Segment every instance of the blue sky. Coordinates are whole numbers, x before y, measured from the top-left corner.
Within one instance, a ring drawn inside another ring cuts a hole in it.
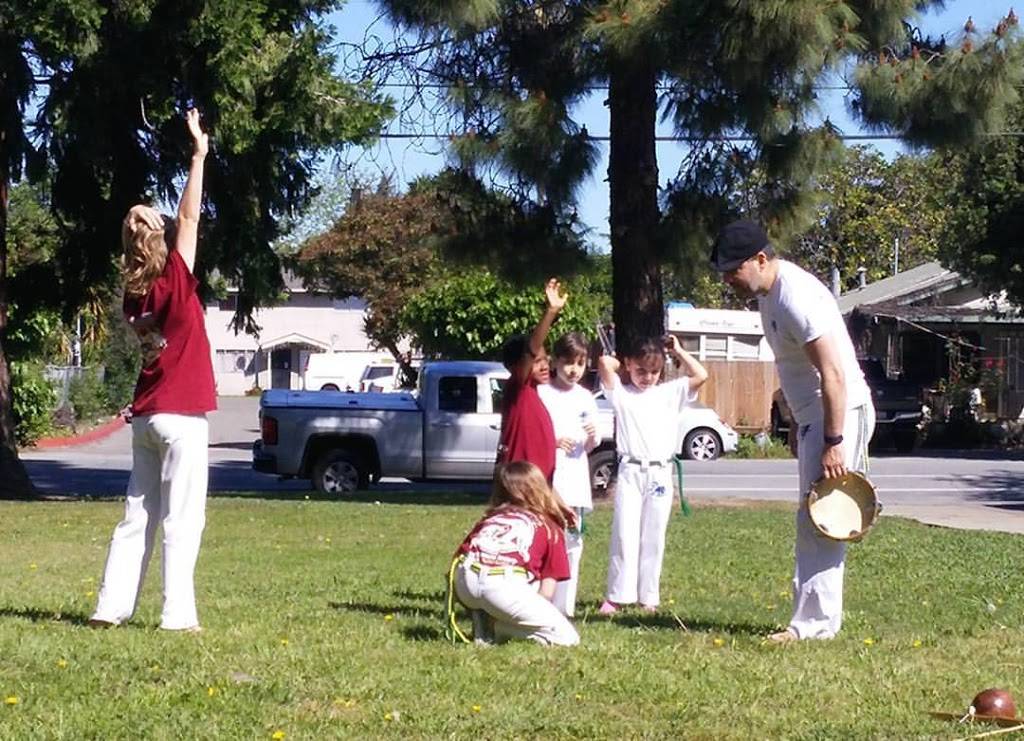
[[[368,150],[354,150],[347,153],[345,159],[360,171],[369,174],[389,174],[400,187],[420,175],[436,172],[445,166],[444,142],[436,140],[385,139]],[[979,31],[990,30],[1011,7],[1009,0],[948,0],[944,10],[923,15],[919,24],[923,34],[934,36],[945,34],[948,40],[960,34],[967,18],[972,17]],[[591,242],[600,246],[607,243],[608,191],[605,181],[607,166],[607,142],[600,142],[601,159],[579,194],[578,215],[591,230]],[[328,21],[336,28],[335,37],[338,41],[359,42],[369,34],[388,39],[395,33],[385,22],[378,20],[379,8],[372,0],[350,0],[342,10],[332,15]],[[827,117],[847,135],[866,134],[848,114],[842,91],[824,91],[820,116]],[[585,100],[576,111],[577,118],[593,135],[606,135],[608,131],[607,109],[603,104],[605,93],[599,90]],[[660,182],[662,186],[675,175],[686,151],[685,145],[672,142],[658,142],[657,149]],[[387,130],[393,134],[430,131],[432,126],[395,120]],[[878,141],[871,144],[890,156],[901,151],[899,143],[891,141]],[[401,88],[388,88],[387,93],[398,100],[406,91]],[[670,126],[659,126],[659,135],[671,135]]]

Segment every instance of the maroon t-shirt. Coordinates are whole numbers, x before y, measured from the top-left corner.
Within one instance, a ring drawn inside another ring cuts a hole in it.
[[[514,506],[504,506],[489,514],[477,523],[460,546],[457,553],[466,555],[468,559],[484,566],[517,566],[525,568],[535,580],[550,578],[559,581],[568,580],[570,573],[563,529],[531,512]]]
[[[527,461],[536,465],[550,483],[555,468],[556,446],[553,424],[549,412],[537,393],[536,384],[531,378],[523,385],[518,384],[513,377],[506,384],[503,395],[502,425],[498,463]]]
[[[205,328],[203,309],[197,294],[198,282],[177,251],[171,250],[164,269],[144,297],[125,297],[124,314],[129,320],[138,320],[150,313],[156,321],[154,329],[142,337],[144,364],[137,383],[132,408],[133,414],[143,416],[159,413],[200,414],[217,409],[210,347]]]

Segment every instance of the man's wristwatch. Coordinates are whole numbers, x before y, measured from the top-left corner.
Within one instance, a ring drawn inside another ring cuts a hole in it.
[[[840,434],[835,436],[824,435],[824,441],[826,446],[831,447],[841,444],[843,441],[844,437]]]

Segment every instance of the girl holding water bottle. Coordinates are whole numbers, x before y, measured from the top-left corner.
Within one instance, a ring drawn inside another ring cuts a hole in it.
[[[592,509],[589,463],[587,455],[599,442],[596,424],[598,411],[593,394],[578,384],[586,371],[589,344],[581,334],[573,332],[562,336],[554,343],[551,366],[553,373],[550,383],[538,386],[538,393],[549,413],[553,424],[556,443],[556,458],[553,479],[553,488],[563,503],[573,511],[576,519],[566,529],[566,546],[570,568],[570,578],[557,584],[553,602],[566,616],[573,617],[579,574],[579,567],[583,548],[582,529],[584,514]]]

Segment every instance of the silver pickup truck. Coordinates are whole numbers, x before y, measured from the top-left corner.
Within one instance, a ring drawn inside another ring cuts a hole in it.
[[[491,480],[493,473],[501,424],[500,407],[501,392],[509,374],[502,365],[484,361],[429,362],[421,368],[415,393],[347,393],[327,391],[268,390],[263,393],[260,405],[261,438],[253,444],[253,469],[290,478],[309,478],[321,493],[341,494],[361,489],[385,476],[422,480]],[[598,422],[603,441],[590,457],[596,488],[606,487],[614,470],[613,418],[609,410]]]

